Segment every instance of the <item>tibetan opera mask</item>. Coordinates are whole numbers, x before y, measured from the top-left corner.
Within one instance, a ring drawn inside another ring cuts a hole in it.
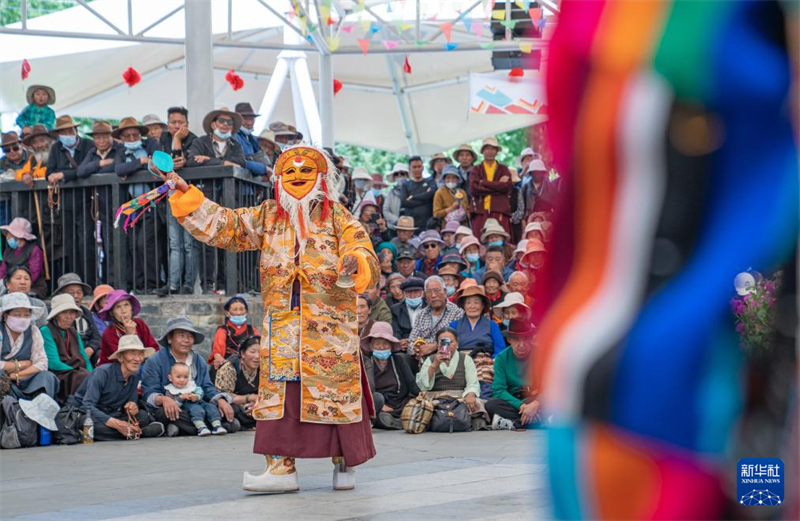
[[[309,194],[317,184],[318,176],[327,174],[327,162],[323,154],[314,148],[306,147],[294,147],[283,152],[279,157],[276,163],[274,172],[280,179],[280,188],[296,199],[301,200]]]

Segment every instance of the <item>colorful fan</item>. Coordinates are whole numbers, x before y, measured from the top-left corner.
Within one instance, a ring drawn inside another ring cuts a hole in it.
[[[149,208],[154,207],[160,201],[167,197],[175,187],[175,181],[170,180],[158,187],[127,202],[118,208],[115,215],[114,227],[119,228],[119,222],[123,215],[127,216],[122,229],[127,232],[128,226],[133,227],[141,217]],[[152,157],[151,161],[148,165],[148,170],[155,177],[161,179],[160,175],[151,169],[151,165],[159,172],[166,174],[172,172],[174,168],[174,164],[171,156],[163,151],[155,151]]]

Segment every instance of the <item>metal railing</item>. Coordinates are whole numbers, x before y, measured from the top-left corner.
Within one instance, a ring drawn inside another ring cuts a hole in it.
[[[55,191],[43,180],[37,180],[31,190],[20,182],[10,181],[0,182],[0,193],[10,197],[11,217],[23,216],[31,222],[38,244],[44,251],[49,295],[55,289],[59,275],[71,272],[78,273],[88,285],[108,284],[144,295],[169,284],[170,263],[168,202],[163,201],[148,209],[137,223],[125,233],[122,228],[123,216],[118,229],[113,227],[115,210],[145,189],[149,190],[161,184],[146,172],[140,172],[123,179],[112,173],[100,174],[63,184]],[[198,283],[202,291],[224,291],[227,295],[259,291],[258,262],[260,251],[233,253],[208,246],[192,239],[189,248],[183,246],[183,254],[194,251],[197,269],[195,280],[181,280],[181,286],[189,286],[195,291]],[[272,196],[272,187],[240,167],[214,166],[182,169],[180,173],[182,177],[202,190],[207,197],[224,206],[231,208],[255,206]]]

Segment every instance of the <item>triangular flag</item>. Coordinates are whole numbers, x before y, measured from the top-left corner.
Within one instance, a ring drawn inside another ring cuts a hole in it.
[[[408,57],[409,56],[406,56],[404,61],[403,70],[405,74],[410,74],[413,72],[412,71]]]
[[[421,47],[421,46],[425,45],[426,42],[424,41],[416,41],[415,44],[417,47]]]
[[[437,14],[433,14],[432,16],[427,19],[430,21],[435,21],[437,17]]]
[[[519,42],[519,48],[521,52],[528,54],[532,52],[532,43],[528,42]]]
[[[493,50],[494,48],[494,42],[487,42],[485,43],[480,43],[480,47],[485,50]]]
[[[381,25],[372,25],[369,30],[371,34],[375,34],[381,30],[383,26]]]
[[[343,25],[341,28],[341,30],[349,34],[353,32],[354,26],[352,25]]]
[[[401,27],[402,30],[405,31],[414,27],[414,24],[402,24]]]
[[[516,67],[517,68],[513,68],[509,71],[508,76],[513,78],[522,77],[524,76],[524,71],[522,68]]]
[[[365,0],[358,0],[358,5],[356,6],[354,6],[353,12],[357,12],[362,11],[365,9]]]
[[[538,23],[539,21],[542,17],[542,9],[540,8],[531,8],[528,10],[530,17],[530,18],[534,26],[538,27]]]
[[[387,13],[391,13],[392,12],[391,3],[392,2],[388,2],[387,5]]]
[[[313,46],[314,42],[313,38],[311,34],[307,34],[306,36],[306,40],[311,44],[312,44]]]
[[[471,21],[469,18],[463,17],[461,20],[465,28],[465,29],[468,33],[471,32]]]
[[[366,39],[358,39],[357,42],[363,53],[366,56],[368,52],[370,45],[370,41]]]
[[[363,31],[365,34],[369,32],[371,23],[370,20],[362,20],[360,23]]]
[[[510,30],[513,30],[518,21],[519,20],[502,20],[504,21],[500,21],[500,24]]]
[[[382,42],[387,50],[391,50],[395,48],[399,43],[399,40],[386,40]]]
[[[327,40],[328,45],[331,52],[335,52],[339,47],[340,43],[340,38],[336,37],[331,37],[327,38]]]
[[[492,18],[496,20],[504,20],[505,18],[505,11],[501,10],[496,10],[492,11]]]
[[[446,39],[449,43],[451,40],[452,22],[444,22],[439,24],[439,26],[441,30],[445,36]]]
[[[483,33],[483,21],[472,21],[471,26],[471,32],[475,34],[477,38],[477,40],[481,40]]]
[[[444,48],[448,51],[451,51],[455,49],[459,46],[459,43],[457,42],[449,42],[444,44]]]
[[[331,12],[331,8],[324,5],[321,5],[319,9],[320,9],[320,13],[322,21],[323,20],[329,20],[330,18]]]
[[[521,9],[524,11],[528,10],[528,7],[530,3],[530,0],[516,0],[516,5]]]

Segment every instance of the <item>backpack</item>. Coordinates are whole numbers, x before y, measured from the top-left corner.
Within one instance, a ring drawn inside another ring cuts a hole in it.
[[[3,418],[2,430],[0,430],[0,447],[4,449],[11,449],[35,446],[38,441],[38,437],[39,427],[37,423],[27,417],[23,412],[16,398],[10,395],[6,395],[2,400]]]
[[[467,432],[471,430],[472,426],[471,416],[466,403],[462,402],[455,398],[440,398],[434,408],[429,430],[432,432]]]
[[[402,424],[405,431],[412,434],[416,434],[424,432],[427,428],[433,413],[433,405],[432,401],[428,400],[425,392],[420,392],[418,396],[408,401],[402,412],[401,419]]]
[[[77,407],[70,405],[65,405],[56,415],[55,420],[58,430],[54,434],[54,441],[59,444],[69,445],[81,443],[83,438],[82,433],[83,422],[85,415],[84,411]]]

